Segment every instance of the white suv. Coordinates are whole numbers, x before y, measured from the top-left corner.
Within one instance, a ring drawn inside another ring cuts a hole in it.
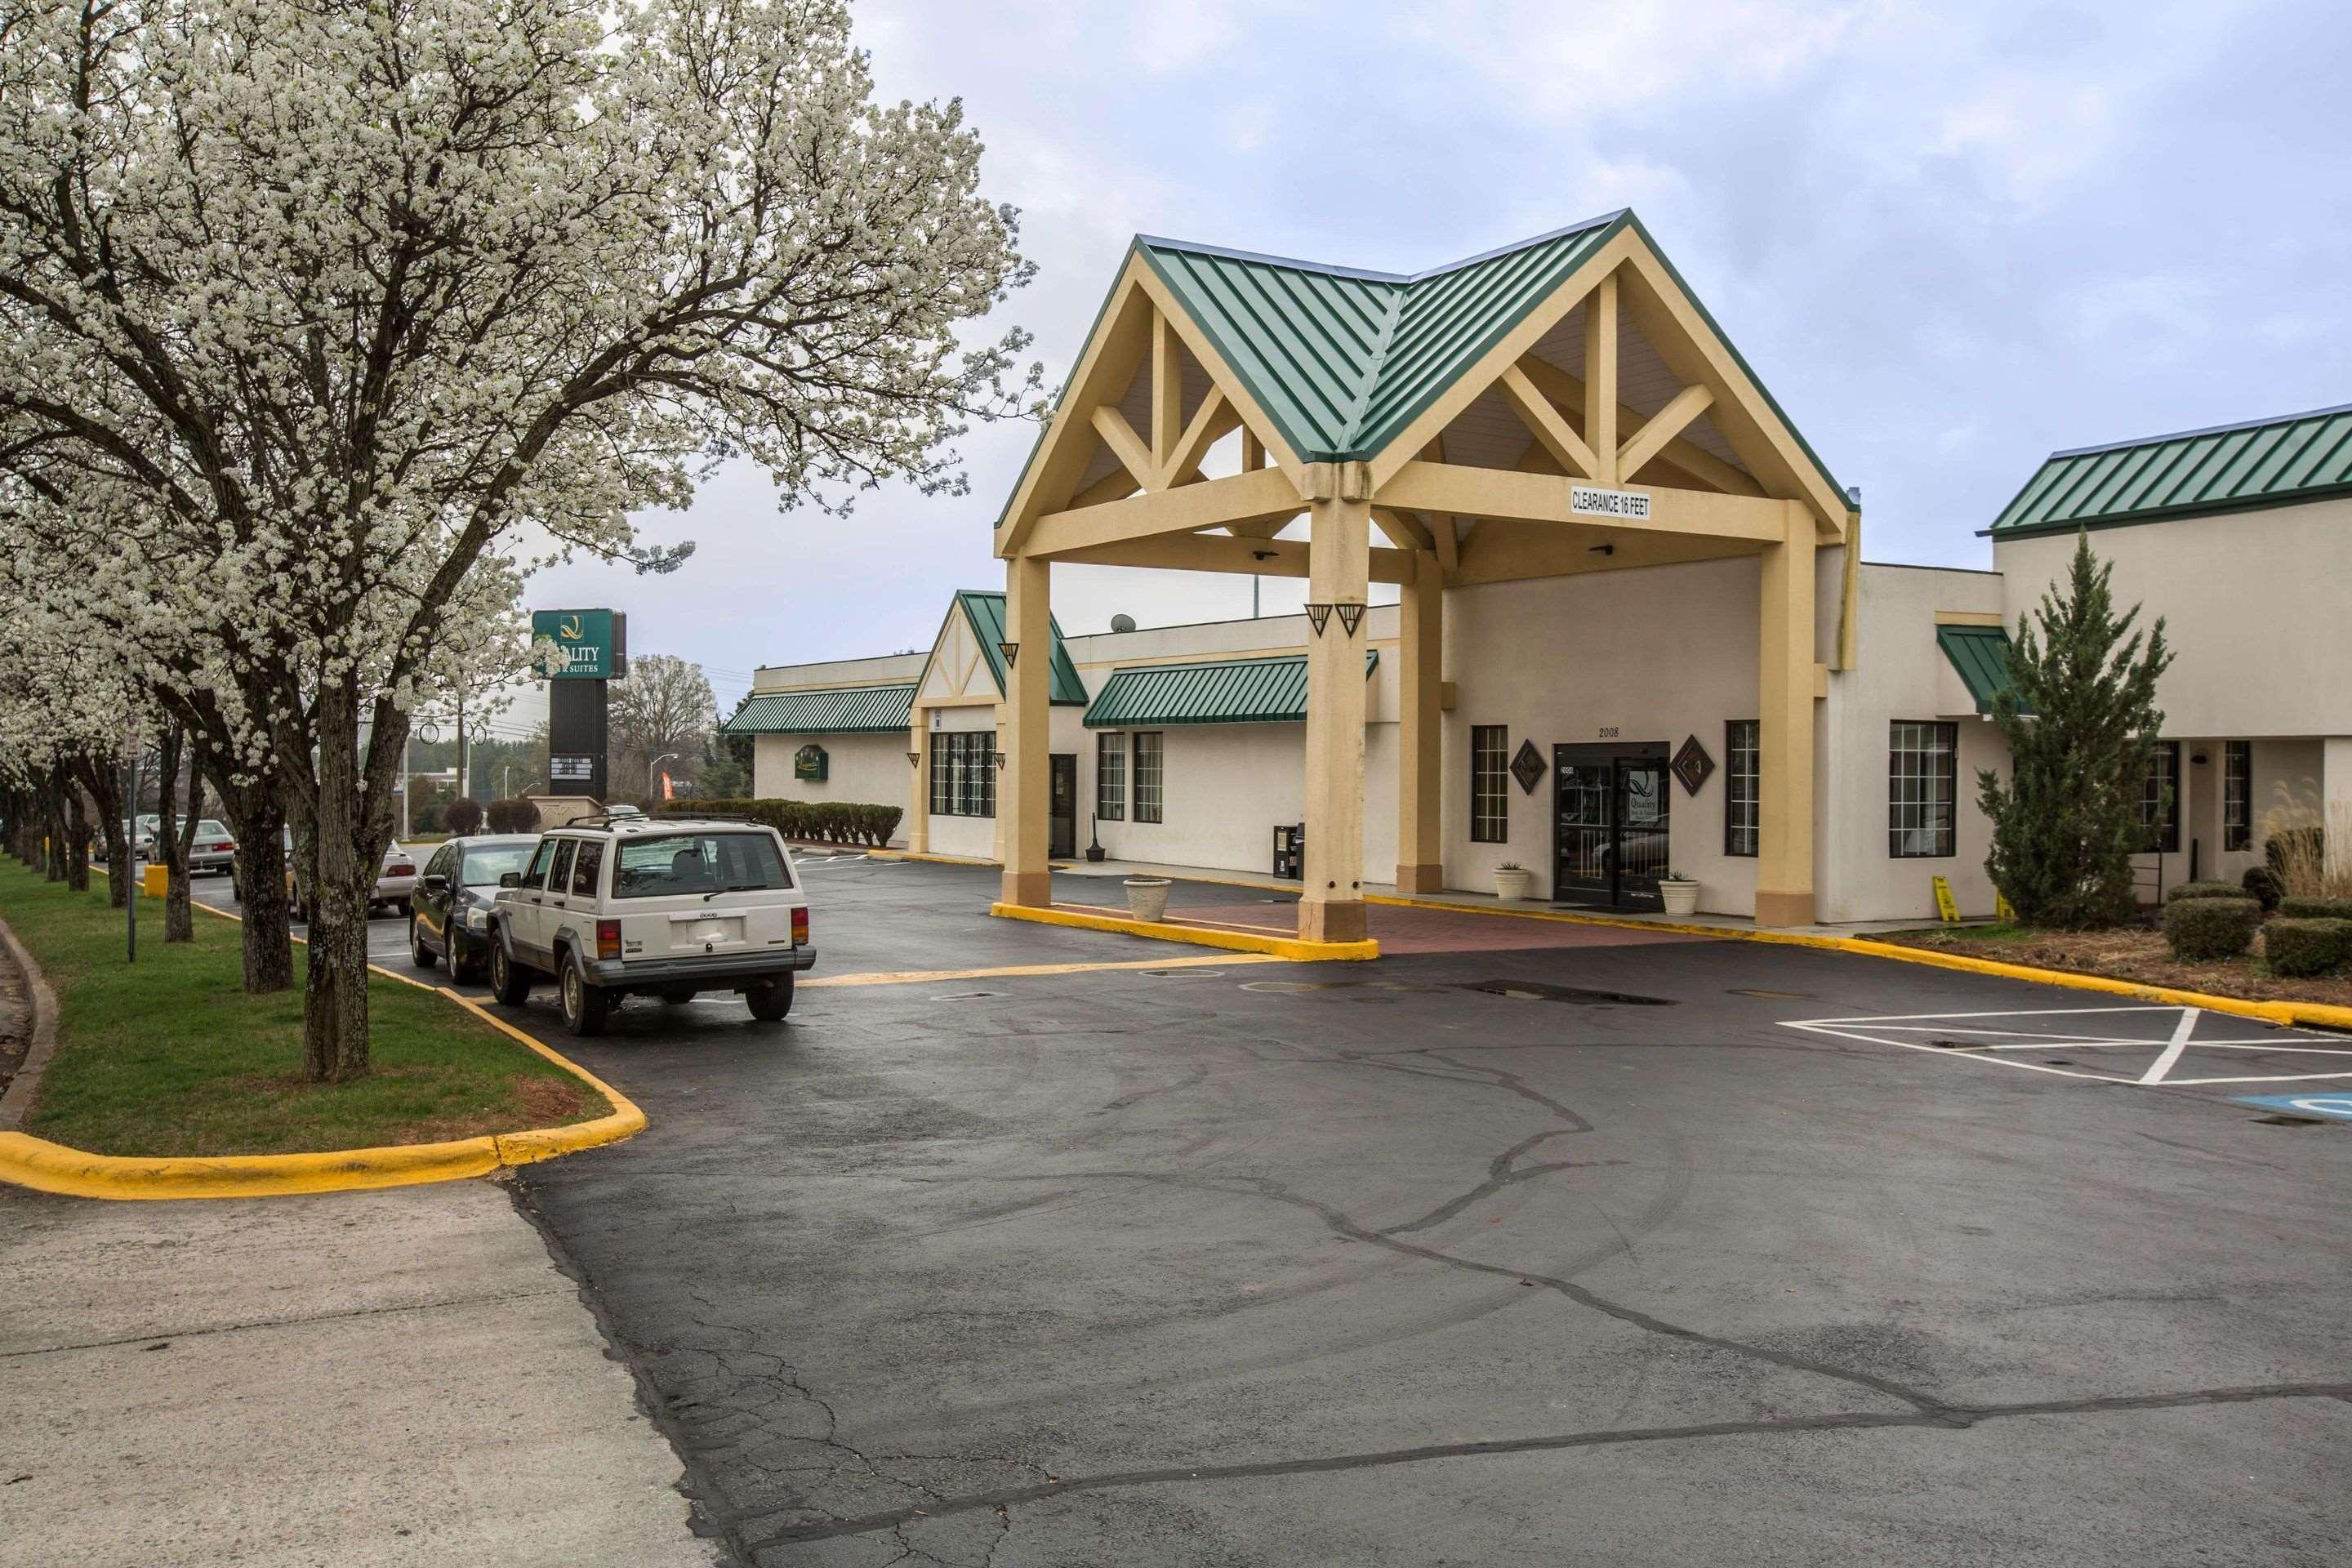
[[[524,870],[504,874],[488,925],[491,985],[499,1002],[517,1006],[542,979],[558,983],[566,1026],[574,1035],[598,1035],[621,997],[638,993],[681,1004],[708,990],[741,993],[756,1019],[781,1021],[792,1008],[794,974],[814,966],[807,905],[787,847],[772,828],[741,820],[627,818],[598,816],[543,834]]]

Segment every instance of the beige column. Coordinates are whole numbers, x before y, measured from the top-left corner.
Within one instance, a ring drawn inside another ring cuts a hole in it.
[[[2352,880],[2352,737],[2336,736],[2321,738],[2320,807],[2326,873],[2332,881]],[[2261,803],[2255,803],[2258,822]]]
[[[929,710],[919,705],[911,710],[908,750],[916,759],[908,770],[911,776],[907,817],[907,848],[914,853],[929,852],[929,747],[928,738]]]
[[[1394,883],[1401,893],[1431,892],[1443,889],[1441,819],[1441,732],[1440,695],[1443,652],[1443,576],[1436,554],[1423,551],[1415,556],[1415,577],[1401,590],[1398,684],[1399,711],[1398,855]]]
[[[1367,602],[1370,565],[1370,475],[1363,462],[1308,465],[1306,471],[1310,529],[1308,604],[1355,606],[1352,632],[1335,609],[1318,634],[1309,624],[1304,805],[1307,840],[1297,932],[1304,941],[1356,942],[1366,937],[1362,855],[1367,625],[1360,610]]]
[[[1049,563],[1044,560],[1018,556],[1007,563],[1006,640],[1019,646],[1007,669],[1002,736],[1005,761],[996,794],[1003,845],[1002,902],[1041,908],[1050,906],[1048,762],[1051,653]]]
[[[1814,528],[1811,514],[1801,502],[1788,502],[1785,543],[1766,547],[1761,564],[1759,677],[1759,849],[1755,918],[1761,925],[1802,925],[1813,922],[1814,678]]]

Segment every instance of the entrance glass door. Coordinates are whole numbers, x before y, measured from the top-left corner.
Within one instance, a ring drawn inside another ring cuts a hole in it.
[[[1566,903],[1652,909],[1662,907],[1657,883],[1669,868],[1670,792],[1665,742],[1630,742],[1619,744],[1555,746],[1554,770],[1557,813],[1554,899]]]
[[[1055,753],[1050,755],[1049,858],[1068,858],[1077,854],[1076,842],[1077,779],[1076,754]]]

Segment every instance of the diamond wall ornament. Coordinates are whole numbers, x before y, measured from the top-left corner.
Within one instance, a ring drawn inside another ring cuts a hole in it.
[[[1331,613],[1333,606],[1328,604],[1309,603],[1303,606],[1315,635],[1319,637],[1323,633]]]
[[[1531,741],[1523,739],[1522,743],[1509,765],[1510,771],[1525,794],[1532,794],[1546,772],[1546,765],[1539,752]]]
[[[1350,637],[1354,635],[1365,614],[1366,606],[1360,604],[1343,604],[1336,605],[1337,613],[1346,634]]]
[[[1670,768],[1689,795],[1695,795],[1714,770],[1715,764],[1707,752],[1694,735],[1689,735],[1673,758]]]
[[[1007,666],[1011,667],[1016,664],[1020,645],[1016,642],[1000,642],[996,645]]]

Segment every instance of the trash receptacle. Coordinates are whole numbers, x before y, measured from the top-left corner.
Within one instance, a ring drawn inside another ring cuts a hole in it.
[[[142,869],[141,880],[142,892],[146,896],[161,899],[166,896],[168,882],[168,868],[164,865],[150,862]]]

